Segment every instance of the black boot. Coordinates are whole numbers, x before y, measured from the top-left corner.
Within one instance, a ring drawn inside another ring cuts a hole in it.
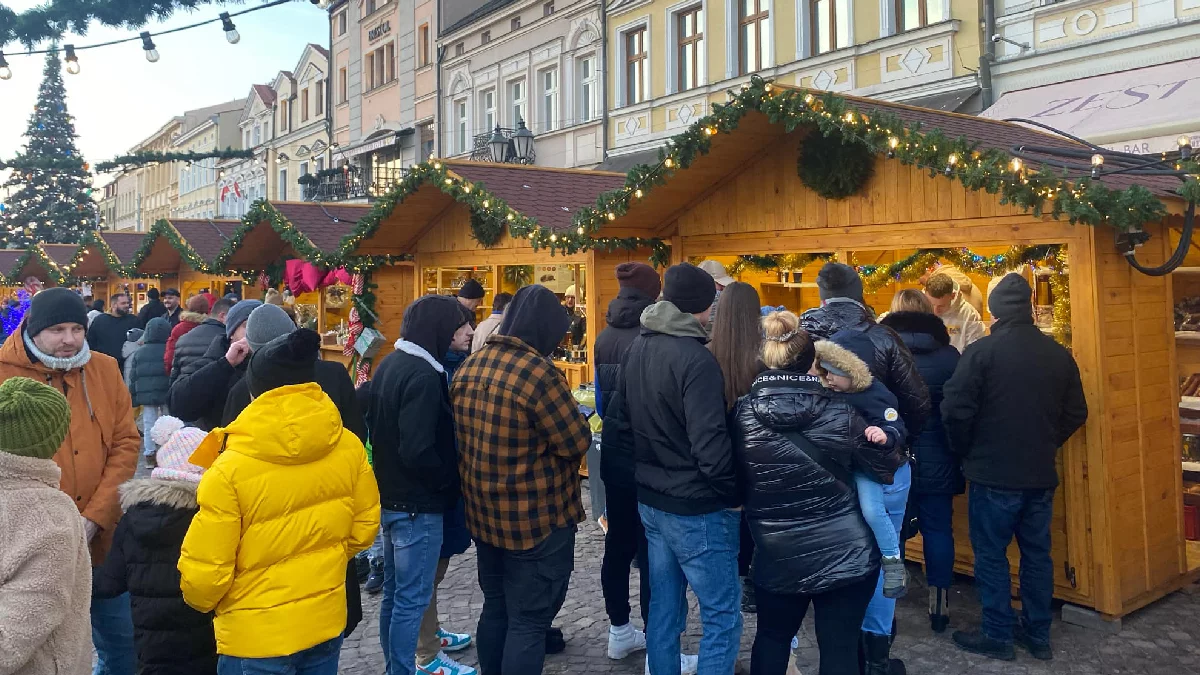
[[[756,599],[754,586],[749,577],[741,577],[742,592],[741,609],[742,613],[756,614]]]
[[[948,598],[949,589],[945,588],[929,587],[929,613],[931,628],[935,633],[941,633],[945,631],[949,624],[950,616],[949,617]]]
[[[861,635],[861,651],[863,666],[862,671],[863,675],[905,675],[906,670],[902,660],[890,658],[891,636],[887,635],[880,635],[863,631]]]
[[[546,634],[546,654],[557,654],[563,652],[566,647],[564,635],[561,629],[556,627],[551,627]]]

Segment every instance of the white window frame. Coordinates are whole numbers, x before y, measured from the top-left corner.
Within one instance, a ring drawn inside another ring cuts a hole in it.
[[[303,176],[309,173],[309,161],[301,161],[299,171],[299,176]]]
[[[560,72],[558,66],[554,66],[537,71],[537,76],[539,88],[539,118],[546,117],[546,119],[539,119],[543,133],[557,130],[561,123],[561,114],[560,101],[561,83]],[[546,87],[545,79],[547,75],[552,75],[553,85],[550,89]]]
[[[479,99],[478,103],[480,115],[480,123],[483,133],[491,133],[498,124],[497,119],[497,110],[496,106],[497,92],[495,86],[479,92]],[[490,96],[490,103],[488,100]]]
[[[740,76],[740,0],[729,0],[726,4],[725,12],[726,16],[726,79]],[[775,51],[774,26],[777,16],[774,6],[774,0],[764,0],[768,16],[764,30],[765,58],[761,68],[752,72],[760,72],[775,66]],[[807,8],[803,0],[797,0],[797,8]]]
[[[669,47],[666,54],[666,80],[668,93],[677,93],[683,90],[678,74],[679,70],[678,40],[679,36],[678,15],[684,10],[694,8],[697,4],[696,0],[691,0],[677,3],[667,8],[665,12],[666,28],[666,40]],[[699,3],[703,17],[703,22],[700,28],[703,33],[702,43],[697,66],[698,74],[698,80],[696,90],[708,84],[707,62],[707,43],[710,37],[708,30],[708,0],[702,0]]]
[[[602,97],[600,92],[601,82],[599,63],[599,56],[595,51],[584,55],[576,56],[575,61],[576,78],[578,82],[578,92],[576,106],[579,112],[577,116],[579,123],[596,121],[601,116],[600,101]],[[584,78],[583,69],[585,62],[591,62],[592,71],[590,77]],[[589,105],[584,99],[584,90],[586,85],[590,85],[591,100]]]
[[[511,129],[517,129],[519,120],[523,120],[528,128],[531,122],[529,115],[529,81],[524,76],[505,81],[506,96],[509,119],[505,121]],[[521,98],[514,95],[514,87],[519,83],[521,87]]]
[[[469,107],[467,98],[460,98],[453,101],[453,108],[455,124],[455,144],[456,154],[463,154],[467,152],[468,144],[468,137],[470,136]]]
[[[628,100],[628,57],[627,42],[625,37],[628,32],[641,28],[645,28],[645,50],[647,55],[643,86],[644,90],[642,104],[650,103],[653,99],[652,93],[653,67],[653,47],[652,16],[646,16],[617,27],[616,32],[618,39],[617,51],[619,68],[618,73],[618,86],[614,96],[617,108],[633,105]]]

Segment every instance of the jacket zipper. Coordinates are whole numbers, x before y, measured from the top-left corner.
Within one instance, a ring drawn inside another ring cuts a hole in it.
[[[67,436],[68,446],[68,453],[72,469],[71,476],[70,495],[78,497],[77,485],[78,481],[77,477],[76,454],[74,450],[73,438],[71,433],[70,426],[68,426]],[[65,398],[69,401],[68,390],[64,374],[61,378],[61,389]],[[53,387],[53,373],[46,373],[47,384]],[[77,498],[76,503],[77,509],[81,507],[81,502]]]

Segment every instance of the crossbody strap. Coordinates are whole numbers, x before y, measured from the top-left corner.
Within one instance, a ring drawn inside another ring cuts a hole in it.
[[[815,462],[841,482],[852,488],[855,484],[853,476],[846,468],[829,458],[827,454],[803,435],[802,433],[794,431],[786,431],[781,434],[799,448]]]

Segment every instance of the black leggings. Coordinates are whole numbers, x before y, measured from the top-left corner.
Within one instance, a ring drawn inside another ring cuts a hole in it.
[[[606,509],[608,526],[601,570],[601,581],[606,610],[611,626],[622,626],[629,623],[631,611],[629,588],[630,567],[633,560],[637,558],[640,589],[640,610],[644,626],[648,625],[650,590],[646,535],[640,519],[635,489],[615,486],[606,486]]]
[[[874,594],[878,577],[873,575],[852,584],[814,595],[792,595],[776,594],[756,586],[758,625],[752,651],[751,675],[785,675],[789,658],[791,641],[799,630],[810,604],[814,607],[815,630],[820,656],[819,675],[855,675],[859,672],[858,649],[861,628],[869,602]]]

